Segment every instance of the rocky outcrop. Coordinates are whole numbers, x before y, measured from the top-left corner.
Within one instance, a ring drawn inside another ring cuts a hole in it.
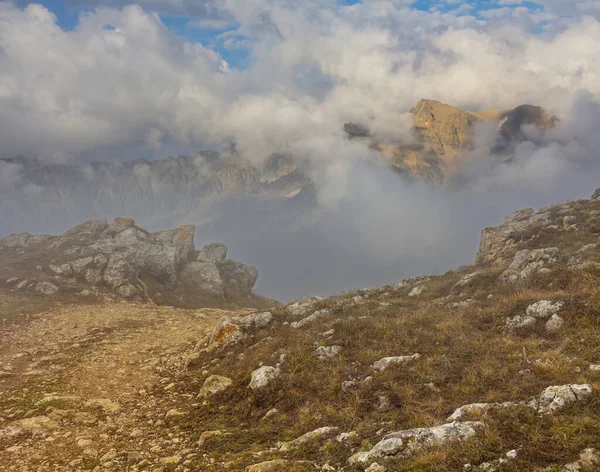
[[[255,298],[251,291],[258,277],[258,271],[253,267],[227,259],[227,247],[222,244],[211,244],[196,252],[194,245],[195,227],[190,225],[153,233],[138,227],[132,219],[118,217],[111,225],[105,220],[91,220],[72,228],[60,236],[34,236],[27,234],[10,235],[0,241],[0,251],[10,263],[10,267],[2,267],[15,276],[10,278],[10,284],[13,290],[33,290],[44,295],[53,295],[59,292],[72,292],[86,290],[96,293],[109,293],[120,298],[151,300],[157,304],[166,293],[172,295],[172,299],[202,305],[202,301],[214,303]],[[31,261],[30,254],[35,254],[35,267]]]
[[[477,422],[467,422],[463,423],[454,422],[443,425],[429,428],[418,428],[391,433],[387,435],[369,451],[364,452],[360,452],[350,457],[349,462],[351,465],[367,464],[374,460],[385,458],[405,458],[426,447],[439,447],[452,442],[463,440],[475,435],[478,429],[483,427],[483,423]]]

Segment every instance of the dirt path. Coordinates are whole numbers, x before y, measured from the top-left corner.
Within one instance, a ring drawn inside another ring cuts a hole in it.
[[[177,391],[177,375],[183,368],[186,357],[197,342],[210,332],[216,321],[222,316],[244,314],[211,309],[189,310],[122,303],[97,306],[67,306],[37,315],[26,325],[3,328],[0,334],[0,471],[111,470],[194,470],[193,462],[198,460],[189,440],[168,427],[169,417],[180,414],[172,406],[193,402],[195,398],[181,398]]]

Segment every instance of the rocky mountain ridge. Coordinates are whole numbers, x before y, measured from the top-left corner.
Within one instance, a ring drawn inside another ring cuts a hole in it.
[[[71,225],[89,215],[111,218],[124,214],[133,216],[138,220],[164,226],[176,225],[190,221],[198,225],[210,222],[211,205],[220,201],[239,198],[254,201],[257,207],[269,200],[289,200],[289,206],[314,201],[315,188],[302,161],[288,154],[272,154],[261,164],[254,163],[233,151],[229,152],[202,151],[193,155],[151,160],[140,159],[121,162],[98,162],[86,164],[47,163],[21,156],[0,159],[0,216],[5,221],[13,221],[13,231],[31,230],[32,223],[22,215],[35,215],[34,221],[39,221],[49,228],[57,222],[62,226]],[[493,110],[477,112],[467,111],[432,100],[422,99],[411,111],[414,128],[411,142],[389,142],[371,134],[369,128],[362,124],[345,123],[344,128],[349,139],[360,139],[368,147],[378,151],[390,167],[411,180],[423,180],[435,186],[444,185],[465,163],[463,157],[474,149],[473,136],[476,127],[489,122],[497,129],[494,147],[485,151],[498,156],[499,161],[509,160],[515,144],[525,139],[524,127],[531,126],[542,132],[554,126],[558,120],[539,107],[523,105],[509,111]]]
[[[77,293],[88,297],[111,296],[153,303],[189,306],[203,306],[239,302],[249,307],[269,302],[251,293],[259,273],[254,267],[227,259],[227,246],[215,242],[196,251],[194,245],[195,226],[188,225],[170,230],[150,233],[137,226],[131,218],[117,218],[111,225],[105,220],[91,220],[72,228],[61,236],[33,235],[28,233],[12,234],[0,239],[1,271],[7,277],[2,283],[15,291],[30,291],[49,296],[58,294]]]

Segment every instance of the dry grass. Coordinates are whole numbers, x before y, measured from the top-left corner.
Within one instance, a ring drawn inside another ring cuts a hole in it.
[[[551,272],[518,287],[502,284],[497,280],[504,267],[465,267],[423,283],[428,288],[418,297],[407,297],[413,285],[403,288],[383,287],[370,293],[358,305],[338,307],[340,300],[348,300],[357,294],[345,294],[322,301],[316,308],[330,307],[332,313],[299,330],[283,324],[258,334],[221,356],[216,367],[209,372],[233,377],[234,387],[197,411],[180,426],[192,434],[215,429],[228,430],[232,436],[211,439],[204,447],[209,456],[219,460],[233,460],[241,468],[258,460],[250,454],[270,448],[278,441],[287,441],[322,426],[336,426],[342,431],[356,431],[364,441],[363,449],[374,445],[386,432],[440,424],[458,407],[471,402],[497,402],[526,399],[553,385],[588,382],[598,386],[600,375],[588,371],[589,363],[600,363],[600,270],[592,267],[581,270],[565,269],[569,254],[595,239],[587,229],[576,232],[557,232],[535,238],[522,236],[520,248],[556,246],[561,247],[561,261]],[[600,396],[597,389],[590,403],[570,407],[553,417],[540,417],[525,409],[511,409],[487,416],[485,432],[460,445],[424,452],[404,461],[388,463],[393,471],[460,471],[465,463],[477,464],[499,458],[512,449],[519,449],[519,457],[503,470],[532,471],[573,461],[585,447],[600,447]],[[557,333],[546,333],[543,322],[530,329],[508,334],[503,328],[505,319],[523,313],[530,304],[542,299],[562,301],[565,328]],[[317,443],[287,453],[273,452],[264,456],[307,459],[349,469],[345,461],[361,444]],[[266,392],[254,393],[247,388],[251,372],[262,364],[275,365],[282,354],[286,356],[281,376]],[[387,356],[418,354],[423,357],[409,365],[376,372],[371,367],[374,361]],[[341,356],[324,362],[312,355],[316,345],[340,345],[343,349]],[[461,289],[453,288],[458,280],[478,268],[486,273]],[[209,357],[188,386],[192,391],[200,387],[205,377],[200,372],[210,364]],[[371,375],[373,379],[345,392],[341,383],[351,379],[363,380]],[[449,303],[473,298],[469,305],[450,309]],[[280,322],[295,320],[282,310],[277,313]],[[261,418],[273,407],[281,413],[267,420]],[[381,394],[389,399],[388,408],[378,408]],[[334,328],[334,336],[325,339],[321,333]]]

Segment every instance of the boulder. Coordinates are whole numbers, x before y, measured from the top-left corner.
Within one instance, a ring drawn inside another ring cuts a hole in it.
[[[290,314],[294,316],[302,316],[306,314],[313,308],[315,304],[322,299],[319,297],[313,297],[303,300],[296,301],[296,302],[286,307],[286,311]]]
[[[507,331],[514,331],[519,329],[531,327],[536,324],[536,320],[533,316],[523,315],[518,315],[511,318],[506,319],[505,326]]]
[[[231,379],[223,376],[215,375],[210,375],[205,381],[199,393],[198,398],[204,398],[209,397],[222,392],[229,388],[233,383]]]
[[[240,262],[229,260],[227,260],[220,264],[219,267],[222,279],[227,282],[229,290],[232,294],[233,297],[240,296],[246,296],[250,294],[258,278],[258,270],[252,266],[247,265]]]
[[[184,266],[181,275],[182,284],[191,290],[198,290],[207,293],[208,295],[220,298],[224,297],[224,285],[218,268],[214,262],[192,262]]]
[[[570,385],[554,386],[546,388],[543,392],[523,404],[535,409],[539,414],[552,414],[572,403],[585,400],[592,395],[592,387],[588,384],[576,385],[578,384],[568,384]]]
[[[564,321],[561,317],[556,314],[554,314],[547,322],[545,326],[546,331],[551,332],[555,332],[561,330],[564,325]]]
[[[335,346],[320,346],[316,348],[314,352],[314,356],[322,360],[329,359],[334,357],[340,354],[343,350],[341,346],[333,345]]]
[[[554,302],[546,300],[541,300],[529,306],[526,310],[526,314],[533,317],[538,318],[547,318],[559,312],[563,305],[561,302]]]
[[[559,248],[542,248],[544,249],[528,250],[526,249],[518,252],[509,266],[500,276],[501,281],[514,283],[526,281],[533,277],[534,275],[548,271],[548,267],[557,261],[556,256],[559,252]]]
[[[258,369],[252,372],[251,376],[251,380],[249,384],[249,388],[253,390],[258,390],[266,387],[273,382],[276,378],[280,376],[281,372],[279,368],[268,366],[263,366]]]
[[[41,282],[36,285],[35,290],[39,293],[45,295],[53,295],[57,293],[58,293],[59,289],[57,286],[49,282]]]
[[[61,276],[68,277],[72,275],[73,271],[71,266],[68,262],[64,264],[51,264],[48,266],[50,270],[56,274]]]
[[[439,447],[449,443],[463,440],[475,435],[478,429],[484,426],[482,422],[465,422],[463,423],[453,422],[439,426],[427,428],[418,428],[406,430],[388,434],[370,450],[365,452],[360,452],[350,457],[349,462],[352,465],[365,465],[375,460],[385,458],[405,458],[425,447]]]
[[[240,329],[240,325],[230,317],[227,316],[220,319],[217,323],[209,339],[208,348],[209,351],[222,347],[228,347],[242,340],[244,336]]]
[[[103,281],[108,285],[114,289],[128,282],[136,276],[134,268],[129,264],[123,254],[115,254],[111,255],[103,274]]]

